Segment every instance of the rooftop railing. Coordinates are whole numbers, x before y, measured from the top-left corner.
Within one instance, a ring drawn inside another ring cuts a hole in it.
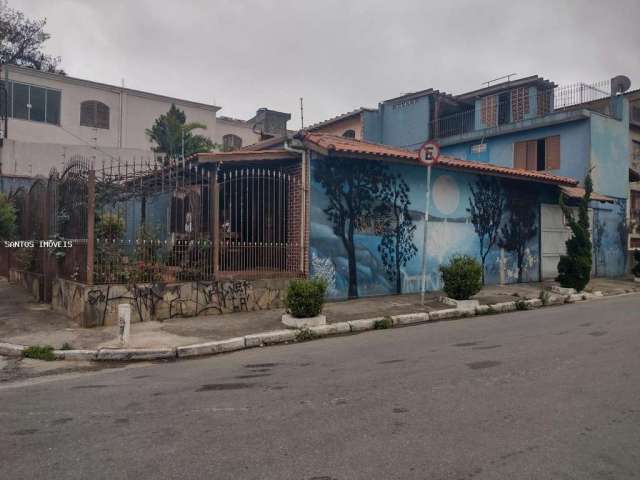
[[[548,89],[539,89],[531,90],[527,87],[508,89],[500,93],[480,98],[476,105],[460,112],[435,119],[430,124],[430,133],[433,138],[444,138],[497,127],[521,121],[543,117],[557,111],[570,110],[578,107],[589,108],[602,111],[599,100],[610,97],[610,85],[608,80],[590,84],[580,83]]]

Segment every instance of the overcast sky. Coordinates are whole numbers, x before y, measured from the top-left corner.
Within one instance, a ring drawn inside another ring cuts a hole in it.
[[[291,129],[300,127],[299,98],[304,97],[305,125],[363,106],[375,107],[380,100],[431,87],[455,94],[479,88],[484,81],[514,72],[522,76],[538,74],[562,84],[599,81],[623,73],[631,78],[635,89],[640,86],[640,0],[564,0],[549,1],[445,0],[436,2],[424,0],[263,0],[8,0],[11,7],[21,9],[30,17],[46,17],[51,36],[46,51],[62,57],[62,67],[72,76],[119,85],[123,78],[128,87],[222,106],[219,114],[247,119],[261,106],[292,113]]]

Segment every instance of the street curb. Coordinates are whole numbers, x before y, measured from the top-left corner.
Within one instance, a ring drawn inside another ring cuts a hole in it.
[[[627,295],[631,293],[640,294],[639,290],[626,290],[622,293],[606,295],[599,291],[591,293],[586,292],[566,295],[550,294],[546,302],[537,298],[477,306],[473,309],[465,308],[451,308],[426,312],[420,312],[383,317],[368,318],[334,323],[301,329],[286,329],[264,332],[222,340],[169,348],[146,349],[142,348],[123,349],[113,348],[102,348],[95,350],[54,350],[55,360],[114,361],[146,361],[202,357],[252,348],[298,341],[299,332],[307,331],[317,338],[369,331],[379,328],[377,322],[390,319],[393,328],[448,320],[452,320],[482,315],[504,313],[572,303]],[[0,342],[0,355],[12,357],[22,357],[27,346],[4,342]],[[518,308],[518,302],[524,302],[524,308]]]
[[[27,347],[23,345],[13,344],[4,342],[0,342],[0,355],[2,355],[11,357],[16,356],[21,357],[23,354],[23,352]]]

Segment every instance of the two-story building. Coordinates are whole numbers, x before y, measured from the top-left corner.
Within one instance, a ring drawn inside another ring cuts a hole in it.
[[[11,179],[48,174],[52,167],[60,168],[67,159],[78,155],[98,161],[114,159],[129,160],[153,159],[152,144],[145,132],[161,114],[165,114],[173,104],[185,113],[187,122],[198,122],[206,127],[195,132],[209,138],[224,151],[232,150],[284,132],[289,114],[261,108],[253,119],[245,120],[217,116],[219,106],[96,82],[55,73],[44,72],[29,68],[5,64],[2,69],[1,78],[7,94],[0,99],[0,113],[6,117],[1,121],[2,141],[0,148],[0,171],[5,186],[11,184]]]
[[[609,81],[592,84],[579,84],[563,87],[535,75],[456,95],[430,89],[404,95],[380,102],[377,109],[365,109],[355,118],[359,123],[351,129],[362,132],[363,141],[416,151],[426,140],[436,139],[444,156],[480,166],[495,167],[506,168],[508,172],[542,173],[582,183],[587,173],[591,173],[595,190],[590,204],[594,250],[593,274],[601,276],[621,276],[626,270],[627,228],[626,214],[629,195],[630,154],[629,129],[629,101]],[[579,186],[565,184],[554,190],[541,185],[521,183],[515,191],[506,181],[499,188],[504,214],[501,228],[490,248],[486,247],[487,238],[475,238],[471,212],[472,205],[483,197],[477,193],[492,186],[473,179],[465,179],[436,169],[430,188],[431,203],[436,211],[430,215],[430,232],[439,232],[423,246],[428,257],[435,248],[435,264],[455,253],[472,253],[484,262],[487,281],[493,283],[553,279],[557,274],[557,264],[570,232],[558,201],[561,193],[569,205],[575,204],[585,191]],[[523,201],[531,203],[531,209],[525,214],[534,221],[527,228],[527,246],[515,248],[510,240],[509,219],[519,221],[522,228]],[[318,124],[315,132],[330,133],[327,129],[337,127],[343,116]],[[432,286],[437,287],[437,269],[433,274]],[[406,279],[412,278],[416,271],[404,274]]]

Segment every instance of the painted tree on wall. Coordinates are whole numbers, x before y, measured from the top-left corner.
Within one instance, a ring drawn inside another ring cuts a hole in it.
[[[506,222],[502,225],[498,242],[499,246],[509,252],[515,253],[518,272],[517,282],[523,282],[524,261],[528,243],[537,233],[535,204],[535,198],[531,191],[523,188],[521,185],[511,185],[505,191],[507,199],[506,204],[509,214]]]
[[[493,177],[488,177],[480,176],[474,185],[470,186],[471,192],[468,211],[471,216],[471,221],[478,236],[479,240],[479,247],[482,266],[482,282],[485,283],[485,266],[486,258],[492,247],[497,243],[498,239],[501,220],[504,208],[504,200],[501,187],[497,179]]]
[[[334,234],[339,237],[347,253],[348,267],[348,298],[358,298],[358,287],[356,257],[356,251],[354,237],[358,224],[364,219],[372,216],[379,193],[381,182],[386,173],[386,167],[378,162],[358,162],[345,159],[324,158],[316,164],[314,171],[314,180],[321,184],[325,191],[328,202],[328,206],[323,210],[332,225]]]
[[[395,284],[395,290],[398,294],[402,293],[402,285],[401,270],[417,253],[417,247],[413,244],[413,239],[416,228],[410,217],[409,210],[409,187],[400,174],[388,174],[383,179],[379,196],[381,202],[377,210],[384,219],[382,226],[382,239],[378,248],[389,281]]]

